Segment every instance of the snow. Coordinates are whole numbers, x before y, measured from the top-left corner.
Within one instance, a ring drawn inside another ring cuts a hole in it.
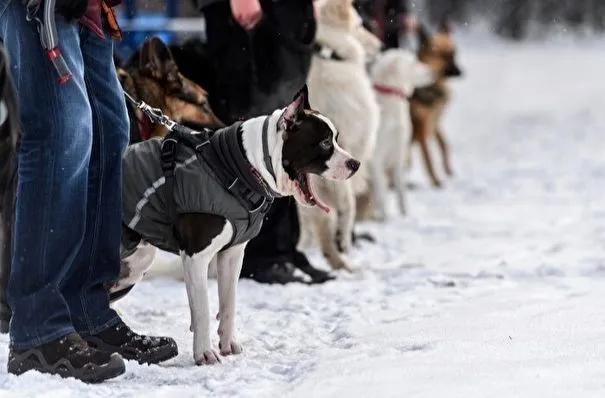
[[[98,386],[32,373],[17,377],[0,370],[0,397],[144,397],[148,398],[209,396],[218,397],[390,397],[507,398],[602,397],[605,392],[605,294],[605,149],[604,42],[596,39],[554,41],[547,43],[505,44],[479,36],[461,34],[460,61],[467,76],[454,84],[454,101],[447,115],[445,132],[452,144],[456,177],[441,190],[430,189],[416,153],[412,178],[419,188],[410,192],[410,216],[405,219],[393,218],[385,224],[366,223],[361,227],[379,237],[378,245],[363,244],[351,257],[360,270],[354,274],[339,273],[337,281],[320,286],[265,286],[244,279],[240,282],[237,302],[239,339],[245,350],[241,356],[225,358],[219,367],[194,367],[187,301],[183,282],[164,277],[144,282],[116,306],[128,323],[137,331],[173,336],[179,344],[180,356],[160,366],[142,366],[129,361],[126,375]],[[8,353],[6,336],[0,338],[0,363],[6,363]],[[212,312],[217,309],[216,280],[210,282]],[[312,253],[314,263],[326,266],[319,253]]]

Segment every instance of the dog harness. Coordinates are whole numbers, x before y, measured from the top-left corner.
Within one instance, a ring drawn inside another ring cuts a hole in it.
[[[128,147],[123,162],[123,224],[130,230],[138,234],[140,238],[161,249],[176,254],[181,248],[173,230],[178,215],[189,213],[202,213],[222,216],[234,226],[233,240],[223,249],[248,241],[259,233],[264,219],[270,208],[274,198],[280,195],[269,187],[260,174],[249,162],[245,155],[242,140],[241,121],[212,133],[207,131],[184,134],[174,130],[163,140],[154,138]],[[275,176],[268,152],[268,132],[269,116],[263,122],[263,148],[267,170]],[[131,254],[136,248],[139,239],[131,233],[124,233],[123,238],[124,251],[122,259]]]
[[[445,94],[444,90],[439,87],[435,84],[416,89],[413,94],[411,98],[414,101],[416,101],[424,105],[431,106],[443,98]]]

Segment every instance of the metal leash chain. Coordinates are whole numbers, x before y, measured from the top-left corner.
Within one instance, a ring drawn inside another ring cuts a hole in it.
[[[154,108],[149,105],[143,101],[138,101],[134,99],[131,95],[124,91],[125,96],[139,109],[149,117],[151,121],[157,124],[160,124],[166,127],[171,131],[175,131],[175,126],[179,125],[177,123],[165,115],[163,113],[160,108]]]

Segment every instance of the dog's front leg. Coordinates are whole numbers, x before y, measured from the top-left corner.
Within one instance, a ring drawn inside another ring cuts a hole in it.
[[[218,334],[220,338],[219,345],[220,353],[224,355],[239,354],[243,351],[241,345],[236,342],[234,337],[235,331],[235,310],[237,285],[242,266],[246,243],[232,247],[218,254],[217,270],[218,274],[219,316],[219,323]]]
[[[352,237],[356,216],[356,200],[352,182],[348,181],[337,183],[331,180],[330,186],[336,197],[336,214],[337,220],[335,236],[339,253],[349,253],[352,247]]]
[[[207,279],[208,275],[208,267],[215,254],[214,252],[203,252],[190,256],[182,252],[181,255],[183,263],[185,283],[187,292],[191,316],[191,326],[194,334],[193,341],[193,347],[194,359],[197,365],[208,364],[214,364],[220,362],[218,354],[212,349],[211,345],[209,327],[209,318],[210,316],[209,309]]]
[[[373,212],[372,217],[377,221],[384,221],[386,218],[386,212],[388,189],[388,182],[386,177],[384,168],[381,164],[377,164],[377,161],[372,161],[370,164],[371,177],[372,183],[370,184],[372,193],[373,205]],[[397,171],[395,171],[395,178],[397,178]],[[397,183],[395,180],[395,184],[397,187]]]

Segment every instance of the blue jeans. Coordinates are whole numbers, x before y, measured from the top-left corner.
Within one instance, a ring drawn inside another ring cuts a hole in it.
[[[18,174],[14,250],[8,289],[8,301],[13,313],[10,328],[11,347],[17,349],[31,348],[57,339],[74,331],[84,335],[95,334],[121,321],[118,316],[109,306],[109,296],[103,285],[118,277],[120,265],[122,156],[128,142],[129,123],[124,99],[113,62],[113,43],[108,34],[105,40],[76,24],[69,24],[57,14],[57,21],[60,47],[74,77],[62,86],[57,81],[57,76],[42,47],[34,24],[26,21],[21,0],[0,0],[0,36],[4,41],[9,57],[21,108],[22,138],[18,162]]]

